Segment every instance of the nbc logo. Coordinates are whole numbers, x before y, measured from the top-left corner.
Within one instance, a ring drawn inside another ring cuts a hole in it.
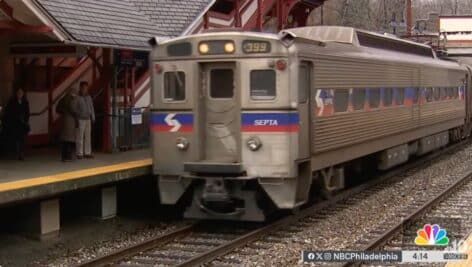
[[[418,245],[424,246],[433,245],[440,245],[444,246],[449,244],[449,238],[447,237],[447,233],[445,229],[442,229],[439,225],[435,224],[433,225],[427,224],[422,228],[417,231],[417,235],[415,239],[415,244]]]

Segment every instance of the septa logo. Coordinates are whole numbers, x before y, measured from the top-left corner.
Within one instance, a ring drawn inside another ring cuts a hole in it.
[[[444,246],[449,244],[449,239],[447,236],[447,232],[446,230],[441,228],[439,225],[435,224],[433,225],[427,224],[422,228],[417,231],[417,235],[415,239],[415,244],[418,245],[422,246],[439,245]]]

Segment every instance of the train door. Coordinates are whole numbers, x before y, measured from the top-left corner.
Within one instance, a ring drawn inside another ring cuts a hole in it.
[[[311,82],[312,78],[311,71],[311,66],[309,62],[302,62],[299,67],[298,80],[298,108],[300,124],[299,135],[299,159],[306,159],[310,157],[310,138],[311,134],[310,131],[311,127],[310,96]]]
[[[203,161],[215,162],[232,163],[240,161],[240,100],[240,90],[238,90],[236,75],[236,68],[234,63],[211,63],[203,65],[202,85],[201,96],[201,123],[202,129],[201,133],[203,137],[201,146],[202,150],[201,156]]]

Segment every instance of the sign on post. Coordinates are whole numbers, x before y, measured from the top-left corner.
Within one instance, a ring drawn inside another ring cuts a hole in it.
[[[143,123],[142,114],[142,108],[137,108],[133,107],[132,109],[131,107],[131,124],[134,125],[139,125]]]

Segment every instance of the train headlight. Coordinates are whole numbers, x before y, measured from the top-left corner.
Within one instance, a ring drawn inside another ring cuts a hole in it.
[[[262,145],[262,143],[260,139],[256,137],[250,137],[247,141],[247,147],[252,151],[256,151],[260,149]]]
[[[199,52],[202,54],[207,54],[209,51],[209,45],[206,43],[201,43],[199,46]]]
[[[176,147],[180,150],[186,150],[189,146],[189,142],[186,138],[180,137],[179,137],[176,142]]]
[[[224,48],[225,52],[228,53],[233,53],[235,51],[235,47],[234,43],[230,42],[226,42],[228,43],[225,43]]]

